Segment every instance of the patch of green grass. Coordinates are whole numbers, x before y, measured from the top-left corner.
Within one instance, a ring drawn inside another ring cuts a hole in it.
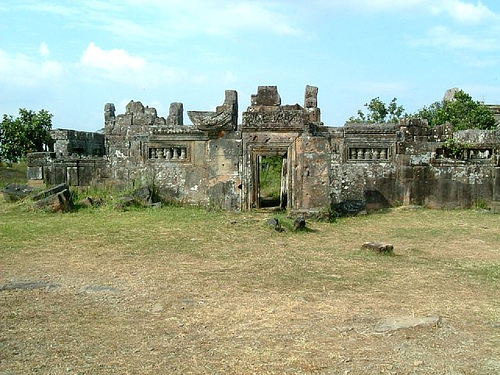
[[[472,273],[483,279],[492,283],[496,283],[500,282],[500,263],[496,263],[498,264],[490,264],[482,265],[472,270]]]
[[[500,281],[500,262],[468,261],[470,262],[459,261],[455,266],[459,273],[468,275],[481,280],[488,283],[494,284],[498,284]]]
[[[260,173],[260,193],[262,197],[266,197],[279,198],[281,189],[281,179],[283,158],[280,156],[270,156],[262,158]]]
[[[273,285],[277,287],[301,288],[307,285],[318,287],[325,284],[351,286],[376,284],[392,278],[395,270],[404,273],[406,269],[420,268],[434,272],[441,270],[457,270],[455,257],[462,257],[461,268],[489,283],[499,280],[499,263],[486,262],[479,265],[473,259],[463,258],[469,249],[480,244],[479,251],[495,251],[499,238],[497,217],[481,215],[473,211],[393,212],[341,219],[332,224],[307,221],[308,231],[293,232],[293,218],[289,218],[286,213],[269,214],[210,211],[195,207],[171,207],[138,209],[119,211],[109,207],[81,210],[67,214],[53,214],[20,209],[19,205],[0,202],[0,235],[2,239],[0,254],[31,252],[41,249],[58,249],[97,254],[116,252],[122,255],[141,258],[162,257],[174,254],[223,263],[242,271],[238,282],[250,285]],[[360,248],[365,241],[389,242],[394,245],[394,256],[386,256]],[[263,224],[270,217],[277,217],[286,231],[278,232]]]
[[[0,162],[0,189],[10,184],[16,183],[21,184],[27,184],[27,163],[25,162],[14,163],[10,165],[4,162]]]

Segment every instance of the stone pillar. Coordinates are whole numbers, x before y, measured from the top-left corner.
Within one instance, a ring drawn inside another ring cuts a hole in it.
[[[105,105],[104,112],[105,122],[107,122],[115,119],[115,107],[113,103],[108,103]]]
[[[165,152],[165,158],[168,160],[172,159],[172,152],[171,148],[166,148],[164,154]]]
[[[357,149],[353,148],[351,149],[350,150],[350,159],[354,160],[355,158],[356,160],[357,156],[356,150]]]
[[[357,149],[357,158],[358,160],[362,160],[364,156],[363,149]]]
[[[226,90],[225,93],[225,97],[224,106],[227,107],[227,110],[230,110],[232,114],[232,121],[231,119],[233,131],[237,129],[238,121],[238,95],[236,90]]]
[[[169,113],[169,114],[167,118],[167,125],[173,126],[174,125],[183,125],[183,103],[178,102],[174,102],[170,104]]]
[[[307,108],[317,108],[317,103],[318,87],[311,86],[307,85],[305,91],[304,107]]]

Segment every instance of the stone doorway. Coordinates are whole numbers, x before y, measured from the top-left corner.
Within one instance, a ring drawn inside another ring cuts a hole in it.
[[[287,170],[287,154],[259,155],[258,160],[258,178],[257,182],[258,198],[258,208],[265,208],[286,209],[287,205],[288,191]]]
[[[283,146],[260,147],[252,150],[250,167],[251,175],[249,183],[249,208],[262,208],[285,209],[289,206],[290,198],[290,165],[288,157],[289,145]]]

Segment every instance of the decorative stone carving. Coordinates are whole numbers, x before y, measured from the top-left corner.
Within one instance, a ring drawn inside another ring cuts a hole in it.
[[[276,86],[259,86],[257,95],[252,95],[252,103],[243,114],[242,129],[244,131],[308,131],[307,125],[311,124],[310,112],[302,107],[298,104],[292,105],[280,105],[281,99],[278,93]]]
[[[188,158],[188,148],[185,146],[168,146],[164,147],[154,147],[149,149],[149,159],[163,159],[169,161],[186,161]]]
[[[238,104],[236,91],[232,90],[226,90],[224,104],[216,108],[216,111],[188,111],[188,116],[197,129],[204,131],[233,130],[237,130],[237,122]]]
[[[369,160],[388,160],[388,148],[350,148],[349,153],[348,151],[348,156],[350,160],[360,160],[364,161]]]

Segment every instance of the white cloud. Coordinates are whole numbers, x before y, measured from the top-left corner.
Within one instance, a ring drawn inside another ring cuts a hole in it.
[[[54,84],[60,81],[64,70],[63,65],[55,61],[45,61],[41,62],[26,55],[22,54],[10,54],[0,49],[0,83],[4,85],[18,87],[37,87],[50,83]]]
[[[105,19],[96,26],[112,34],[129,39],[148,40],[160,40],[164,34],[169,32],[163,30],[153,23],[154,24],[140,24],[132,20],[120,18],[118,16],[113,18],[105,17]]]
[[[80,61],[82,65],[106,71],[125,70],[136,72],[144,70],[147,63],[145,59],[140,57],[132,56],[129,53],[122,49],[104,50],[97,46],[92,41],[83,54]]]
[[[150,62],[145,58],[139,56],[135,56],[122,49],[105,50],[91,42],[82,55],[78,66],[87,77],[91,79],[97,78],[140,87],[157,87],[162,85],[185,80],[185,81],[194,82],[195,78],[190,78],[185,70],[173,67],[169,67],[157,62]]]
[[[77,15],[79,12],[75,7],[58,4],[46,3],[40,1],[35,3],[30,3],[26,5],[21,4],[20,7],[27,10],[33,11],[37,11],[51,13],[55,14],[59,16],[65,16],[65,17]]]
[[[242,1],[244,2],[231,2],[224,8],[220,10],[215,8],[210,9],[211,16],[206,18],[208,30],[216,31],[214,33],[227,33],[228,30],[242,30],[263,31],[270,32],[275,34],[296,36],[302,34],[301,30],[291,25],[286,15],[272,10],[265,6],[265,3]],[[201,13],[198,15],[205,18]]]
[[[428,46],[444,48],[452,50],[466,50],[480,52],[491,52],[500,50],[500,37],[490,37],[476,36],[469,34],[460,33],[452,30],[448,27],[444,26],[438,26],[429,30],[425,38],[415,41],[414,46]]]
[[[428,0],[404,0],[406,1],[398,0],[352,0],[348,1],[342,0],[318,0],[319,3],[324,6],[345,9],[353,9],[373,12],[374,11],[390,11],[414,8],[418,6],[422,6],[429,2]]]
[[[476,4],[459,0],[441,0],[443,1],[430,2],[429,5],[432,13],[437,14],[445,13],[452,17],[456,21],[464,23],[478,23],[488,19],[493,19],[498,18],[498,15],[493,12],[480,1],[479,0]]]
[[[46,42],[42,42],[39,48],[39,51],[42,56],[46,57],[50,55],[50,50],[47,43]]]
[[[409,12],[409,14],[421,13],[425,14],[440,15],[444,14],[449,16],[456,21],[464,23],[478,23],[490,19],[498,19],[500,16],[492,11],[480,1],[448,0],[352,0],[348,1],[342,0],[317,0],[315,1],[323,6],[346,10],[353,9],[357,11],[370,12]]]
[[[181,40],[192,36],[209,34],[230,38],[236,33],[241,31],[250,32],[262,32],[280,35],[294,36],[301,35],[302,31],[297,27],[298,21],[289,18],[287,8],[291,5],[285,1],[240,0],[236,1],[215,0],[211,1],[203,0],[94,0],[87,0],[77,4],[63,5],[50,3],[46,0],[41,0],[37,2],[19,6],[26,10],[50,13],[65,17],[69,20],[70,24],[101,29],[120,36],[127,35],[128,38],[143,38],[147,40],[164,40],[168,38],[175,40]]]

